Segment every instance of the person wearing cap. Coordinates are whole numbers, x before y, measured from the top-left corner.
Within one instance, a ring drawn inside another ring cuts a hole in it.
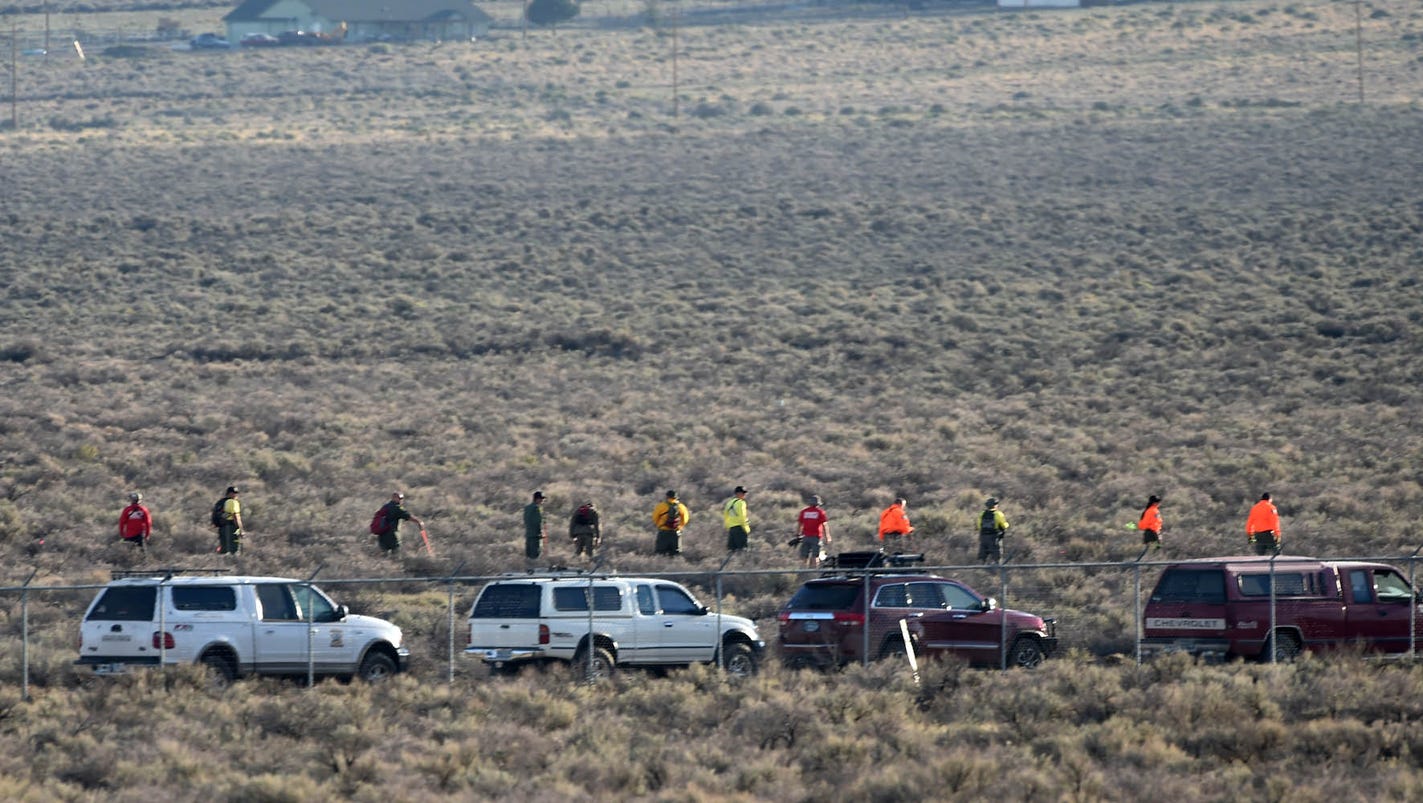
[[[1001,545],[1003,537],[1010,525],[1004,514],[998,508],[998,499],[989,497],[985,503],[985,508],[978,517],[980,546],[978,556],[979,562],[1001,562],[1002,558]]]
[[[1281,536],[1278,510],[1272,501],[1271,494],[1267,492],[1262,494],[1259,501],[1249,511],[1246,527],[1249,544],[1254,548],[1255,554],[1263,556],[1279,552],[1281,547]]]
[[[749,518],[746,499],[747,489],[739,485],[733,490],[733,495],[723,502],[722,509],[724,524],[726,531],[728,551],[739,551],[747,549],[749,533]]]
[[[1154,546],[1157,551],[1161,549],[1160,537],[1163,526],[1163,519],[1159,507],[1162,498],[1156,495],[1151,495],[1146,506],[1137,523],[1137,529],[1141,531],[1143,546]]]
[[[545,497],[541,491],[535,491],[532,495],[532,501],[523,508],[523,517],[525,529],[525,554],[527,559],[531,561],[537,559],[541,556],[547,533],[544,519],[543,504]]]
[[[227,486],[217,523],[219,544],[217,550],[219,554],[240,554],[243,534],[242,510],[239,498],[240,490],[235,486]]]
[[[576,509],[570,519],[569,534],[575,545],[575,557],[586,555],[591,559],[595,550],[601,543],[600,515],[593,501],[588,500]]]
[[[675,489],[666,491],[665,499],[654,508],[652,518],[657,530],[654,553],[660,555],[681,555],[681,533],[689,521],[689,509],[678,499]]]
[[[903,538],[907,538],[912,534],[914,529],[910,523],[907,514],[907,501],[903,498],[898,498],[881,513],[878,534],[878,539],[882,542],[898,542]]]
[[[423,527],[423,521],[408,511],[404,505],[405,495],[399,491],[395,491],[388,502],[383,505],[381,511],[384,523],[384,529],[378,536],[378,544],[385,555],[395,555],[401,547],[400,527],[402,522],[407,520],[412,521],[417,525]]]
[[[151,532],[152,521],[150,512],[142,503],[142,494],[136,491],[129,494],[130,504],[121,511],[118,524],[118,534],[122,541],[138,547],[141,551],[145,551]]]
[[[810,496],[809,505],[797,513],[797,529],[799,540],[799,555],[808,569],[820,567],[821,557],[831,540],[828,525],[828,516],[822,505],[821,496]]]

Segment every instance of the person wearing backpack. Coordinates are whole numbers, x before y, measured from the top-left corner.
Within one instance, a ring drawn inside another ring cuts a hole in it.
[[[667,490],[665,499],[654,508],[652,518],[657,530],[654,553],[660,555],[681,555],[681,533],[689,521],[689,512],[687,507],[678,500],[675,490]]]
[[[215,503],[212,515],[212,522],[218,532],[218,554],[240,554],[243,534],[242,511],[239,499],[240,491],[236,486],[229,486],[226,490],[224,497]]]
[[[595,505],[591,500],[585,502],[574,511],[570,519],[569,534],[575,545],[575,557],[585,555],[591,559],[594,551],[601,543],[600,515]]]
[[[743,486],[737,486],[733,492],[733,496],[724,501],[722,507],[723,517],[727,535],[727,551],[739,551],[747,549],[749,533],[749,518],[746,499],[747,491]]]
[[[146,552],[146,546],[151,533],[152,519],[149,510],[141,504],[142,500],[142,493],[132,491],[129,495],[130,504],[121,511],[118,526],[118,534],[123,542],[137,546],[140,551]]]
[[[985,508],[978,517],[980,546],[978,556],[979,562],[1002,562],[1001,542],[1010,525],[1004,514],[998,508],[998,499],[990,498],[985,501]]]
[[[379,524],[373,521],[372,528],[378,539],[377,543],[385,555],[394,556],[400,548],[401,544],[400,530],[401,522],[408,520],[423,528],[423,522],[404,507],[405,494],[399,491],[395,491],[388,502],[383,505],[377,514]]]

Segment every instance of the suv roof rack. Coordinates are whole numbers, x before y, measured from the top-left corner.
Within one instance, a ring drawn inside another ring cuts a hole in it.
[[[883,549],[866,551],[843,552],[827,558],[822,564],[823,568],[831,570],[824,573],[824,576],[857,572],[869,572],[875,570],[888,570],[903,569],[912,565],[924,563],[925,558],[923,553],[886,553]]]
[[[571,568],[560,566],[553,566],[546,569],[529,569],[524,571],[506,572],[497,575],[502,578],[551,579],[574,577],[603,577],[608,576],[609,572],[598,572],[588,569]]]
[[[230,575],[233,571],[228,568],[186,568],[174,567],[145,570],[111,570],[111,577],[115,580],[129,578],[154,577],[167,578],[182,575],[215,576]]]

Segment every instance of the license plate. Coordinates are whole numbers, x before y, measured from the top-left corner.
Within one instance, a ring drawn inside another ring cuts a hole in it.
[[[114,675],[125,674],[128,670],[127,665],[120,663],[106,663],[94,665],[94,673],[101,675]]]
[[[818,621],[807,621],[803,623],[803,631],[809,633],[819,632],[820,626]]]

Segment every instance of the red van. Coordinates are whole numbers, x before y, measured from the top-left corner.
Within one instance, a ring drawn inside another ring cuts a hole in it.
[[[1411,636],[1423,623],[1423,609],[1417,609],[1419,598],[1402,570],[1382,563],[1319,560],[1310,557],[1278,556],[1273,560],[1249,555],[1184,561],[1167,567],[1144,609],[1143,655],[1177,650],[1208,658],[1270,658],[1272,648],[1276,660],[1293,660],[1302,650],[1321,651],[1359,643],[1367,650],[1383,653],[1406,653],[1414,642]],[[1271,638],[1271,575],[1274,579],[1275,627]]]

